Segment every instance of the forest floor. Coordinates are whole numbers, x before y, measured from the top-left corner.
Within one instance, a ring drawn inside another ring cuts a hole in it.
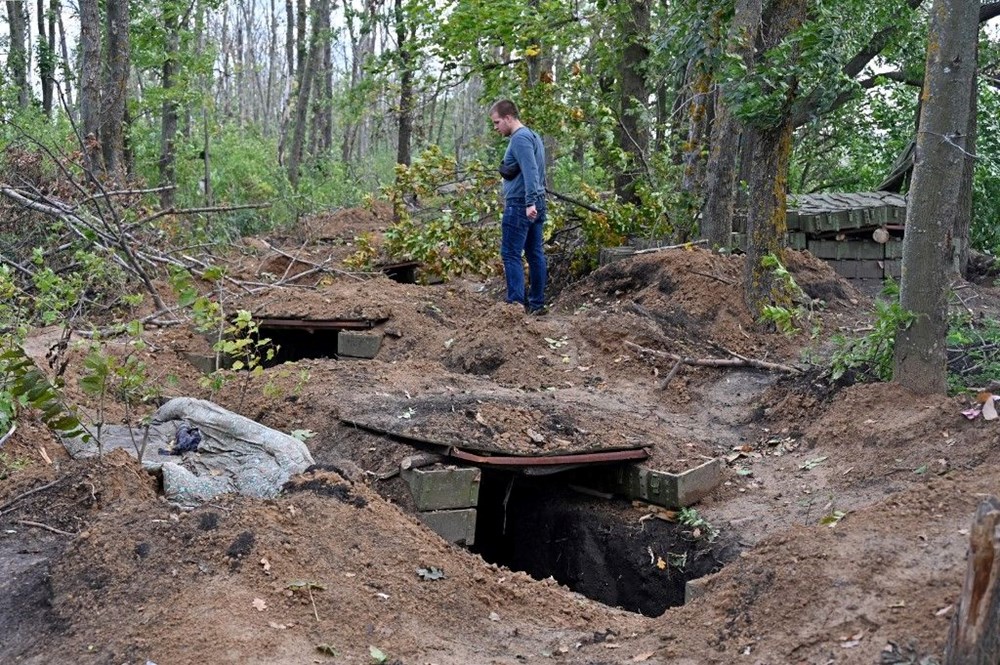
[[[1000,423],[962,417],[968,397],[918,397],[890,383],[831,387],[815,370],[796,374],[745,367],[682,366],[664,389],[658,387],[675,362],[643,348],[695,358],[748,357],[805,368],[802,358],[828,355],[833,335],[863,331],[872,324],[873,302],[809,254],[792,253],[789,269],[806,294],[825,303],[803,334],[757,333],[740,297],[741,258],[679,248],[609,264],[560,292],[546,317],[529,317],[501,300],[502,280],[451,282],[426,286],[328,273],[228,303],[263,316],[382,319],[383,344],[375,360],[308,358],[229,381],[212,401],[281,431],[312,430],[307,442],[318,467],[298,477],[273,501],[228,496],[187,512],[165,502],[155,479],[121,450],[99,460],[71,460],[57,438],[40,425],[24,418],[0,451],[0,647],[2,663],[192,663],[772,663],[938,663],[962,584],[970,520],[982,497],[1000,492]],[[679,472],[718,456],[726,458],[725,481],[697,505],[695,521],[639,503],[574,489],[560,474],[513,480],[496,520],[483,511],[476,549],[448,544],[415,518],[396,468],[415,449],[401,441],[346,425],[343,415],[426,404],[431,397],[464,406],[466,419],[489,423],[495,445],[515,453],[550,454],[551,428],[591,435],[590,449],[640,440],[650,449],[649,467]],[[306,272],[314,263],[335,266],[352,251],[352,237],[386,227],[387,215],[351,210],[304,221],[297,235],[245,240],[226,259],[234,277],[259,281]],[[211,355],[209,341],[185,326],[148,329],[143,359],[165,394],[209,398],[190,357]],[[977,314],[1000,317],[1000,288],[966,285],[962,301]],[[97,409],[79,387],[83,351],[70,349],[65,377],[68,401]],[[60,331],[34,332],[26,349],[41,364]],[[699,597],[681,606],[684,581],[704,572]],[[517,540],[493,551],[487,545],[508,532]],[[575,589],[525,573],[562,575]],[[125,408],[113,404],[104,420],[125,420]],[[445,573],[439,580],[416,573],[432,566]],[[531,427],[547,435],[539,445],[524,433]]]

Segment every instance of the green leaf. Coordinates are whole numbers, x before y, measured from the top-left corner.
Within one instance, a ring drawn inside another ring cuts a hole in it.
[[[376,647],[370,645],[369,649],[371,658],[373,663],[380,665],[384,663],[388,660],[388,656],[382,651]]]
[[[799,468],[803,470],[811,470],[824,462],[828,459],[828,456],[824,456],[816,458],[807,461],[802,465]]]

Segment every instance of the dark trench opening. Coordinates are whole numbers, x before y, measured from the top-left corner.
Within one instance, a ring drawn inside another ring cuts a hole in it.
[[[259,328],[259,339],[270,339],[273,347],[277,347],[277,351],[270,360],[263,359],[261,364],[265,367],[272,367],[282,363],[314,358],[335,358],[337,351],[337,329],[327,328],[310,329],[294,327],[271,326],[262,324]]]
[[[721,569],[720,546],[703,537],[693,537],[691,528],[655,518],[639,520],[643,513],[634,509],[627,500],[592,497],[569,487],[567,473],[536,477],[484,469],[480,487],[474,551],[489,562],[526,572],[536,579],[551,578],[598,602],[655,618],[667,609],[685,604],[685,583]]]

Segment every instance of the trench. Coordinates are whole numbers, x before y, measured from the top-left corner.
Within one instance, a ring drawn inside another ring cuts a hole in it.
[[[570,487],[571,474],[535,477],[484,469],[479,492],[475,543],[470,549],[488,562],[525,572],[537,579],[552,577],[558,582],[595,601],[654,618],[668,609],[685,604],[685,583],[721,569],[725,557],[722,545],[693,537],[691,528],[656,518],[640,520],[644,513],[623,499],[609,499],[586,495]]]

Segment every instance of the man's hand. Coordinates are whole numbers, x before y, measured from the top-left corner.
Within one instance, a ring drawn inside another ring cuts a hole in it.
[[[529,220],[533,220],[537,217],[538,213],[535,205],[531,205],[526,208],[526,215]]]

